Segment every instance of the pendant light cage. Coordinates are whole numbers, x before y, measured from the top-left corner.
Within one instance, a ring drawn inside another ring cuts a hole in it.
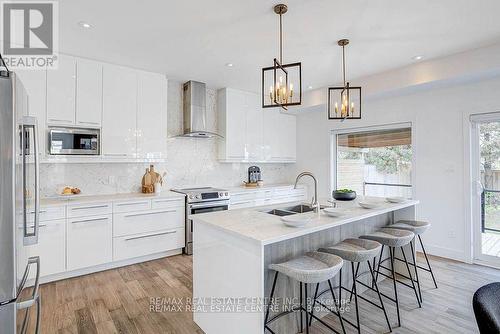
[[[342,47],[343,85],[342,87],[328,87],[328,119],[332,120],[337,119],[343,120],[348,119],[361,119],[361,110],[362,100],[361,87],[356,87],[350,86],[350,83],[346,79],[345,47],[349,44],[349,39],[343,39],[338,41],[338,45]]]
[[[301,62],[283,64],[283,32],[282,15],[287,12],[287,6],[283,4],[279,4],[274,7],[274,12],[279,15],[279,51],[280,49],[279,59],[274,58],[273,62],[273,66],[262,68],[262,108],[271,108],[280,107],[287,111],[289,106],[293,106],[300,105],[302,101],[302,87]]]

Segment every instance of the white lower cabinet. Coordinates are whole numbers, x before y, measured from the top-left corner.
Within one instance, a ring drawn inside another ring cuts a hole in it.
[[[185,246],[185,206],[184,197],[160,197],[153,198],[141,198],[129,200],[118,200],[107,202],[73,202],[66,205],[44,206],[40,209],[39,239],[37,244],[27,247],[27,256],[39,256],[41,261],[41,277],[46,281],[70,277],[95,270],[100,270],[134,262],[135,258],[178,250]],[[33,225],[34,213],[29,212],[28,220]],[[34,280],[34,273],[29,278]],[[132,260],[125,262],[116,261]]]
[[[113,235],[115,237],[151,232],[168,229],[179,228],[184,226],[184,207],[179,207],[177,208],[173,208],[139,212],[131,212],[114,214]]]
[[[112,261],[112,215],[97,216],[73,218],[68,218],[67,231],[67,269],[72,270],[94,266]]]
[[[66,238],[66,222],[64,218],[59,220],[47,221],[40,222],[38,244],[28,247],[28,256],[39,256],[41,260],[40,265],[40,275],[45,276],[64,272],[66,268],[65,260],[66,248],[65,242]],[[34,278],[35,271],[32,271],[29,278]]]
[[[179,229],[166,230],[147,233],[143,233],[135,235],[118,237],[114,238],[113,247],[113,261],[123,260],[136,257],[177,249],[184,247],[184,228],[177,228]]]

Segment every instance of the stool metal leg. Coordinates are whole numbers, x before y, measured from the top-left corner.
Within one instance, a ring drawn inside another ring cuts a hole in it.
[[[319,285],[321,284],[317,283],[314,296],[311,312],[311,316],[310,318],[309,325],[313,324],[312,323],[313,318],[312,316],[314,312],[314,308],[316,304],[317,300],[316,300],[318,296]]]
[[[272,287],[269,303],[270,305],[269,304],[266,311],[265,320],[265,325],[264,330],[268,329],[267,326],[270,310],[270,306],[272,303],[272,302],[274,295],[276,284],[279,272],[276,272],[275,275]]]
[[[379,300],[381,304],[382,309],[390,332],[392,332],[392,327],[391,327],[389,319],[383,302],[382,297],[379,290],[377,282],[376,283],[375,278],[373,270],[369,260],[367,262],[372,279],[374,283],[374,286],[378,295]]]
[[[395,273],[394,262],[394,251],[393,247],[389,247],[390,257],[391,266],[391,270],[393,282],[395,297],[397,313],[398,323],[399,328],[401,325],[400,316],[399,303],[397,291],[397,285]],[[377,275],[378,273],[378,272],[379,268],[377,271]],[[380,263],[379,261],[379,265],[380,267]]]
[[[339,301],[343,300],[342,299],[342,267],[339,272],[339,288],[338,286],[339,292]]]
[[[380,252],[380,254],[378,264],[376,272],[375,281],[378,281],[378,277],[380,269],[383,253],[384,249],[384,245],[383,244]],[[391,247],[389,247],[390,252],[391,251]],[[375,268],[375,263],[374,266]]]
[[[359,317],[358,300],[357,295],[356,284],[357,278],[357,274],[359,267],[360,263],[358,262],[356,270],[355,269],[354,262],[351,262],[351,265],[353,277],[353,287],[351,291],[351,297],[354,292],[355,305],[356,313],[357,328],[358,334],[362,333],[361,332]]]
[[[351,289],[350,297],[349,298],[349,302],[353,301],[352,300],[354,288],[355,280],[354,278],[357,277],[359,269],[360,264],[358,261],[357,266],[354,274],[354,271],[353,274],[353,285]],[[351,264],[354,265],[354,263]]]
[[[418,269],[416,259],[415,250],[413,246],[413,243],[416,241],[415,238],[410,242],[410,246],[412,255],[413,262],[415,270],[415,274],[418,291],[421,303],[423,301],[421,292],[420,281],[418,274]]]
[[[415,293],[416,298],[419,306],[420,309],[421,307],[421,305],[417,289],[416,289],[414,280],[412,277],[412,275],[409,266],[403,247],[400,247],[404,260],[409,276],[413,289]]]
[[[304,287],[305,303],[305,318],[306,330],[306,334],[309,334],[309,325],[308,316],[309,312],[308,307],[308,284],[306,283],[304,283]]]
[[[435,288],[438,288],[435,277],[434,276],[430,263],[428,259],[427,253],[426,252],[420,235],[418,235],[418,238],[422,249],[424,254],[425,260],[426,258],[427,265],[431,274],[434,284]]]
[[[299,292],[299,300],[301,309],[300,310],[300,333],[304,332],[303,331],[303,317],[304,313],[302,308],[303,306],[303,283],[301,282],[298,284],[300,285]]]
[[[344,334],[346,334],[346,330],[345,329],[343,320],[340,309],[341,303],[341,302],[339,299],[337,304],[337,299],[335,295],[334,290],[333,288],[330,280],[328,280],[328,282],[332,295],[332,296],[334,303],[337,307],[337,311],[340,323],[341,323],[342,330]]]

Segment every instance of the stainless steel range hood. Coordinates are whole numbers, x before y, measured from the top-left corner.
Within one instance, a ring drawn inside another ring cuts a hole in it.
[[[206,87],[205,83],[193,81],[189,81],[183,84],[183,117],[184,119],[183,134],[178,137],[212,138],[224,138],[218,134],[208,131],[207,130],[206,101]]]

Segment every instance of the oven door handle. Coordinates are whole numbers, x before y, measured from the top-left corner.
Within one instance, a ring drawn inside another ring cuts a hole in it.
[[[209,202],[192,204],[188,204],[188,205],[190,209],[209,208],[217,207],[228,206],[229,205],[229,201],[225,201],[223,202]]]

